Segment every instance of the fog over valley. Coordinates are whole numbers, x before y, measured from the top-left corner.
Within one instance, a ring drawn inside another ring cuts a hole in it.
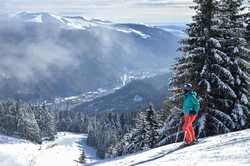
[[[0,36],[1,34],[0,45],[1,49],[0,54],[1,58],[0,67],[0,91],[3,97],[13,97],[20,98],[25,100],[48,99],[60,96],[70,96],[79,94],[100,88],[108,89],[116,87],[122,84],[122,79],[124,74],[140,72],[151,72],[157,70],[169,70],[170,66],[178,55],[176,51],[178,47],[178,41],[181,37],[175,33],[153,26],[149,26],[141,24],[117,24],[105,21],[94,19],[87,19],[83,17],[64,17],[46,13],[38,13],[23,12],[1,19]],[[182,30],[176,29],[180,32]]]

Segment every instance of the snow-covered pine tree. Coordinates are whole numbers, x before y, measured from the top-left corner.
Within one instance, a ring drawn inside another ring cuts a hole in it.
[[[145,141],[146,143],[144,144],[148,145],[149,148],[154,148],[156,144],[159,139],[159,129],[161,126],[161,121],[157,113],[152,104],[150,104],[148,110],[146,112],[146,120],[147,124],[146,127],[147,133]]]
[[[203,100],[201,101],[203,110],[202,119],[208,123],[200,122],[201,126],[200,127],[203,131],[203,135],[209,135],[233,130],[234,126],[231,117],[226,112],[224,108],[225,104],[220,104],[223,102],[232,99],[236,97],[233,91],[228,84],[233,81],[233,77],[225,66],[224,64],[227,64],[228,57],[225,53],[221,51],[221,47],[218,28],[218,1],[214,0],[202,1],[204,0],[195,0],[196,6],[194,7],[196,14],[193,18],[193,23],[189,24],[187,31],[189,37],[181,42],[183,46],[180,49],[184,54],[174,68],[175,75],[173,76],[172,87],[182,87],[185,82],[191,82]],[[174,94],[181,94],[178,92]]]
[[[57,130],[56,132],[56,127],[55,114],[52,112],[47,110],[47,109],[44,104],[41,108],[41,106],[35,107],[31,107],[31,108],[35,115],[36,120],[40,130],[40,136],[49,140],[53,140],[55,137]]]
[[[192,83],[195,89],[201,97],[201,114],[197,126],[199,136],[206,136],[233,131],[235,128],[235,121],[232,119],[231,114],[234,104],[238,97],[234,88],[235,78],[232,71],[231,64],[231,60],[224,47],[226,47],[223,43],[225,36],[223,36],[221,26],[221,20],[224,16],[220,9],[219,1],[213,0],[209,0],[205,1],[201,0],[193,0],[197,4],[192,8],[196,11],[196,15],[193,18],[193,22],[189,24],[187,30],[188,38],[181,41],[182,46],[180,49],[184,54],[173,67],[173,75],[170,83],[173,93],[172,99],[180,106],[182,102],[182,91],[180,90],[185,82]],[[173,128],[179,123],[176,122],[164,129],[166,130]]]
[[[126,154],[133,153],[133,144],[130,143],[133,141],[133,137],[135,136],[135,130],[132,129],[132,130],[125,134],[122,138],[122,139],[117,142],[109,147],[106,157],[111,158],[118,157],[116,156],[121,156]]]
[[[223,53],[224,51],[228,57],[229,64],[227,62],[227,67],[233,77],[232,81],[230,85],[236,97],[231,101],[229,105],[230,113],[235,123],[237,129],[241,129],[247,127],[247,120],[250,115],[249,105],[248,98],[249,100],[250,80],[250,51],[247,47],[247,42],[246,38],[248,37],[246,34],[245,19],[242,13],[244,9],[242,6],[243,0],[221,0],[220,5],[219,20],[220,20],[218,29],[220,30],[220,34]]]
[[[182,121],[181,112],[182,110],[177,107],[173,107],[173,108],[169,110],[170,114],[167,119],[165,123],[163,128],[160,130],[159,135],[159,141],[157,144],[157,146],[161,146],[167,144],[182,140],[184,135],[182,131]]]
[[[249,11],[246,15],[245,13],[245,20],[246,26],[245,39],[247,40],[248,44],[248,49],[250,46],[250,13]]]
[[[117,156],[118,152],[115,152],[120,149],[122,149],[115,145],[120,144],[121,140],[126,133],[130,131],[130,129],[134,127],[136,125],[135,124],[134,120],[137,114],[136,112],[122,112],[124,113],[118,112],[100,112],[96,113],[88,113],[88,136],[87,143],[92,146],[96,147],[98,155],[103,158]]]
[[[129,138],[131,141],[132,142],[128,142],[128,146],[124,148],[127,150],[124,150],[129,152],[127,153],[132,153],[144,150],[149,148],[145,143],[145,142],[147,135],[147,113],[145,111],[138,113],[138,118],[136,120],[136,127],[132,130],[131,139]],[[123,154],[125,154],[124,152]]]
[[[17,116],[16,114],[17,122],[17,130],[23,138],[25,138],[38,143],[40,144],[42,143],[42,139],[40,135],[40,130],[36,120],[35,117],[34,113],[30,108],[20,104],[18,101],[16,104]]]
[[[131,129],[128,133],[126,133],[120,141],[116,142],[116,144],[110,147],[108,156],[111,157],[121,156],[127,154],[129,154],[148,149],[155,147],[159,138],[159,130],[161,126],[160,118],[159,118],[158,114],[155,110],[151,104],[149,107],[150,108],[145,111],[139,112],[135,121],[135,128]]]
[[[17,117],[16,119],[17,111],[15,105],[16,104],[10,101],[6,101],[8,102],[0,102],[0,132],[4,134],[11,135],[15,135],[13,134],[17,133]]]
[[[245,14],[246,31],[244,35],[245,35],[245,38],[247,42],[247,48],[250,49],[250,12],[249,12]],[[250,119],[249,117],[247,126],[249,129],[250,125]],[[250,73],[250,64],[248,64],[247,71],[248,69],[248,73]],[[250,101],[250,93],[249,91],[248,97],[248,101]]]

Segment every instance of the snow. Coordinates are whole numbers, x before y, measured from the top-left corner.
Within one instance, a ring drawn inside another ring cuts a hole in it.
[[[235,47],[233,52],[234,54],[239,53],[239,49],[236,47]]]
[[[85,30],[91,27],[96,27],[94,26],[101,25],[107,24],[99,20],[95,21],[96,20],[89,20],[85,18],[81,17],[69,17],[65,16],[65,17],[43,12],[41,13],[26,12],[17,13],[17,14],[10,17],[14,18],[18,18],[24,21],[25,22],[45,23],[60,25],[63,28],[68,29]]]
[[[43,22],[42,19],[42,15],[39,15],[29,20],[32,22],[42,23]]]
[[[133,100],[135,102],[142,102],[144,100],[142,96],[138,95],[136,95]]]
[[[87,30],[94,27],[101,27],[110,29],[124,33],[131,34],[129,33],[134,34],[144,39],[150,38],[151,36],[140,31],[129,27],[119,28],[115,26],[110,22],[96,19],[89,19],[79,16],[80,17],[63,16],[59,16],[57,15],[44,12],[39,13],[29,12],[21,12],[14,15],[13,15],[9,18],[17,18],[25,22],[30,22],[48,24],[58,25],[61,28],[73,30]]]
[[[131,32],[132,32],[140,36],[145,39],[152,37],[151,36],[143,33],[137,30],[131,29],[130,28]]]
[[[73,29],[78,29],[82,30],[80,29],[84,30],[87,29],[91,27],[95,27],[99,25],[98,24],[102,25],[99,22],[97,23],[93,21],[85,19],[86,18],[80,17],[79,18],[73,17],[64,17],[64,21],[65,20],[67,21],[66,25],[67,23],[67,26],[72,28]]]
[[[219,48],[221,48],[221,44],[220,43],[217,39],[213,38],[210,38],[209,41],[210,42],[212,43],[214,47]]]
[[[126,28],[116,28],[114,29],[120,32],[127,33],[133,33],[138,35],[145,39],[149,38],[152,36],[143,33],[137,30],[130,28],[124,29]]]
[[[214,57],[218,63],[223,63],[223,60],[221,56],[216,52],[214,53]]]
[[[205,79],[204,79],[200,81],[199,84],[200,85],[205,84],[206,86],[206,92],[209,92],[210,94],[211,90],[211,84],[209,83],[210,82]]]
[[[79,166],[83,164],[77,162],[81,154],[83,149],[85,150],[86,160],[87,163],[96,162],[99,160],[94,149],[86,145],[87,134],[78,134],[62,132],[57,134],[55,141],[49,141],[45,142],[41,145],[35,144],[31,142],[6,136],[0,135],[0,156],[1,166],[46,166],[50,165],[71,166]]]
[[[241,102],[245,103],[243,104],[248,104],[248,99],[246,95],[244,93],[241,98]]]
[[[87,134],[77,134],[64,132],[58,133],[57,137],[55,141],[49,141],[45,142],[41,145],[34,144],[28,141],[0,135],[0,156],[1,166],[46,166],[50,165],[71,166],[79,166],[83,165],[77,162],[81,153],[81,149],[85,149],[87,165],[112,166],[144,165],[149,166],[167,165],[176,166],[197,166],[201,165],[216,166],[218,165],[223,166],[244,166],[250,165],[250,157],[249,159],[250,151],[250,129],[246,130],[240,131],[217,136],[200,139],[199,144],[174,151],[183,143],[177,143],[164,146],[150,150],[113,159],[101,160],[96,156],[96,151],[92,148],[86,145]]]
[[[250,165],[250,129],[241,131],[235,132],[217,136],[200,139],[199,144],[188,147],[175,151],[176,148],[181,145],[181,143],[177,143],[160,147],[155,149],[150,150],[139,153],[126,156],[115,159],[110,159],[105,161],[101,161],[91,165],[104,166],[134,166],[138,165],[145,166],[159,166],[164,165],[179,166],[198,166],[202,165],[211,166],[218,166],[216,165],[225,166],[245,166]]]
[[[59,22],[64,23],[63,18],[59,16],[52,14],[47,14],[50,15],[52,17],[53,17],[59,21]]]
[[[181,37],[186,36],[186,33],[184,31],[180,30],[173,29],[169,28],[165,28],[159,27],[162,29],[166,31],[171,33],[176,34],[176,35]]]
[[[250,53],[250,49],[243,47],[239,48],[245,52],[245,53],[249,54]]]

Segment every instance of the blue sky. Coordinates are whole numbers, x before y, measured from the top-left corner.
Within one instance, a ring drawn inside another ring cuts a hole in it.
[[[188,7],[192,4],[192,0],[0,0],[0,9],[1,13],[13,13],[23,11],[46,12],[50,12],[55,14],[64,15],[79,15],[91,18],[96,18],[108,20],[115,22],[125,22],[148,23],[162,23],[185,22],[190,22],[193,11]]]

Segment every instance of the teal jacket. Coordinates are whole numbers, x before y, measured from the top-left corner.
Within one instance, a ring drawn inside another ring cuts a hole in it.
[[[197,114],[200,110],[200,104],[198,99],[197,98],[197,93],[193,91],[189,91],[191,92],[188,92],[184,94],[183,109],[184,114],[190,114],[190,113],[193,109]]]

